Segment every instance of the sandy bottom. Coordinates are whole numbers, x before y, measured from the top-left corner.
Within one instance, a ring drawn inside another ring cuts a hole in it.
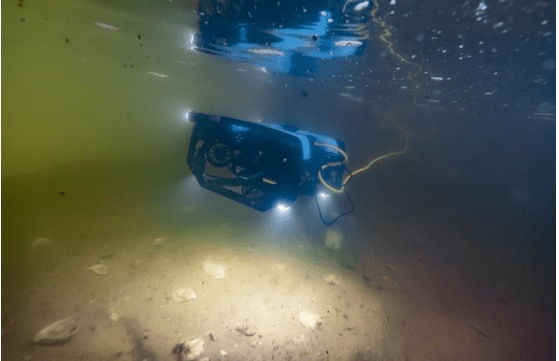
[[[550,350],[546,350],[547,322],[539,314],[478,286],[468,284],[458,268],[444,270],[422,255],[406,260],[389,259],[361,250],[333,252],[307,240],[277,239],[271,244],[262,242],[252,233],[220,231],[139,239],[113,239],[100,243],[86,243],[29,245],[25,253],[34,281],[27,287],[12,294],[3,293],[2,338],[2,357],[14,360],[187,360],[187,353],[174,354],[173,350],[179,342],[202,339],[204,352],[196,359],[223,360],[510,360],[543,359]],[[80,319],[79,331],[65,344],[53,346],[34,345],[30,342],[38,331],[50,323],[77,314]],[[206,260],[226,267],[225,278],[215,280],[201,267]],[[181,302],[172,299],[171,293],[180,289],[192,289],[197,296],[194,300]],[[306,327],[299,318],[303,311],[316,315],[321,319],[314,328]],[[106,275],[95,274],[90,267],[101,262],[109,268]],[[249,326],[256,333],[249,337],[235,329],[240,324]],[[352,257],[355,268],[347,268],[346,257]]]

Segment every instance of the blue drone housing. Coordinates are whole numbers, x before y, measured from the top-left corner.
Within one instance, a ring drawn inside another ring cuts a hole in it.
[[[345,144],[341,141],[322,135],[288,126],[259,124],[232,118],[200,113],[192,113],[188,116],[195,124],[190,140],[187,163],[198,182],[202,187],[261,211],[267,211],[279,203],[291,203],[300,195],[305,194],[310,195],[314,194],[319,183],[318,173],[321,172],[322,179],[333,187],[340,189],[345,168],[344,157],[338,149],[345,152]]]

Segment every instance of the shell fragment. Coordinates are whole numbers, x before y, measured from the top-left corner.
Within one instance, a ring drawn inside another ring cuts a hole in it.
[[[76,317],[69,317],[53,323],[39,331],[35,337],[34,336],[33,342],[37,344],[50,345],[60,344],[64,343],[69,340],[72,336],[76,334],[79,328],[79,319]]]

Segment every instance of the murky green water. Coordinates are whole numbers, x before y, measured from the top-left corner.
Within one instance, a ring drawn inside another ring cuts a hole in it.
[[[185,153],[190,127],[183,119],[184,112],[192,108],[240,111],[246,102],[264,101],[257,86],[246,86],[241,93],[235,89],[238,79],[220,62],[183,49],[179,46],[194,26],[195,16],[183,10],[180,15],[158,14],[155,9],[110,9],[98,4],[59,1],[51,5],[31,3],[19,7],[16,3],[3,5],[3,48],[2,167],[4,211],[3,218],[4,249],[14,251],[35,237],[47,236],[61,238],[63,232],[94,232],[105,227],[107,235],[119,228],[122,233],[140,227],[149,228],[154,222],[150,218],[164,207],[157,191],[186,176]],[[95,221],[106,219],[104,227],[97,227]],[[100,24],[110,24],[119,30],[103,28]]]
[[[190,125],[184,121],[183,113],[194,107],[203,109],[212,106],[241,109],[241,104],[261,98],[256,87],[248,87],[242,92],[233,92],[230,85],[236,83],[224,65],[206,58],[203,62],[196,53],[184,51],[179,45],[194,27],[195,15],[184,11],[172,16],[169,9],[159,13],[160,8],[111,8],[87,2],[59,1],[51,3],[16,2],[2,4],[3,69],[2,144],[2,226],[3,291],[24,290],[41,267],[30,263],[38,260],[26,257],[32,242],[37,238],[46,237],[59,244],[68,247],[105,242],[109,239],[126,239],[201,226],[208,221],[204,217],[192,218],[170,199],[171,194],[178,197],[185,192],[168,192],[188,175],[185,160]],[[111,24],[115,29],[106,28],[101,24]],[[2,303],[8,308],[10,301]]]
[[[196,269],[201,254],[215,252],[231,263],[238,259],[224,255],[230,246],[240,258],[259,247],[264,259],[287,264],[297,258],[301,278],[322,280],[321,267],[328,267],[348,277],[367,298],[372,280],[376,287],[402,293],[395,280],[404,273],[405,265],[387,268],[376,258],[382,255],[412,255],[405,262],[423,267],[429,262],[420,247],[451,248],[466,260],[483,258],[482,251],[468,249],[452,225],[440,225],[440,237],[425,240],[414,233],[428,228],[419,216],[414,219],[397,218],[399,209],[377,217],[372,213],[373,200],[361,196],[370,190],[372,175],[354,188],[361,207],[358,219],[352,218],[339,227],[370,253],[361,253],[357,272],[340,268],[338,256],[320,247],[325,226],[307,223],[304,216],[277,236],[269,215],[257,213],[201,190],[193,181],[186,166],[186,147],[192,124],[185,122],[184,113],[190,110],[233,116],[254,120],[270,114],[320,119],[324,132],[339,133],[358,143],[373,143],[371,112],[376,116],[384,110],[380,101],[370,110],[339,106],[331,101],[318,109],[315,105],[329,88],[269,73],[238,68],[243,66],[189,50],[189,39],[196,27],[195,3],[158,5],[142,4],[110,4],[69,1],[39,2],[26,1],[2,3],[2,329],[15,344],[2,353],[11,356],[42,355],[26,344],[35,331],[47,321],[78,309],[87,314],[82,335],[108,332],[113,325],[98,325],[114,307],[122,306],[123,294],[139,296],[145,283],[155,291],[167,272],[179,278],[182,267]],[[121,272],[116,280],[92,279],[88,267],[102,259]],[[347,293],[326,288],[324,302],[345,304]],[[455,297],[443,309],[454,317],[453,303],[470,302],[465,291]],[[186,334],[178,336],[160,341],[164,354]],[[344,124],[349,116],[362,133],[359,140],[349,137],[355,131]],[[414,290],[416,269],[399,282]],[[162,252],[151,243],[161,237],[169,241],[169,247]],[[369,159],[370,150],[363,148],[354,154],[356,160]],[[49,247],[32,246],[38,238],[47,238],[53,242]],[[426,355],[431,352],[424,339],[415,350]],[[398,148],[400,139],[394,135],[385,139],[389,146]],[[148,307],[140,302],[129,309],[139,314]],[[395,343],[382,349],[397,353],[404,349]],[[396,310],[398,331],[406,323]],[[287,283],[276,276],[264,285]],[[115,354],[130,339],[114,345]],[[163,293],[151,292],[165,304]],[[428,110],[429,117],[440,117],[440,113]],[[303,101],[300,89],[310,90]],[[456,241],[444,238],[455,231]],[[489,275],[490,264],[479,268]],[[299,280],[288,286],[298,291]],[[422,314],[427,323],[431,316],[427,311]],[[168,315],[163,311],[155,324]],[[407,115],[419,113],[413,106]],[[249,279],[253,274],[240,267]],[[374,320],[384,320],[379,312]],[[168,335],[161,325],[161,335]],[[70,356],[79,359],[78,351]],[[315,284],[304,286],[314,290]]]

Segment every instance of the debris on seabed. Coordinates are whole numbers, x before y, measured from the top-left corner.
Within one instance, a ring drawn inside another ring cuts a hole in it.
[[[63,344],[76,334],[79,328],[79,318],[76,316],[72,316],[53,323],[44,328],[34,337],[33,342],[37,344],[52,345]]]
[[[176,344],[172,351],[173,354],[178,355],[178,359],[182,361],[182,353],[186,354],[186,360],[190,361],[195,360],[201,355],[204,351],[203,345],[204,343],[202,339],[194,339],[188,342],[183,341]]]
[[[111,25],[99,22],[93,23],[99,28],[114,31],[118,31],[119,29],[120,28]]]
[[[180,289],[173,291],[168,298],[170,300],[174,302],[185,302],[193,300],[197,297],[194,291],[190,289]]]
[[[318,315],[310,313],[311,312],[306,311],[302,311],[299,316],[300,321],[305,327],[309,328],[313,328],[317,326],[322,324],[322,321]]]
[[[202,265],[203,270],[212,278],[215,279],[220,279],[225,278],[225,275],[226,267],[222,265],[214,263],[210,261],[205,261]]]
[[[164,74],[153,72],[148,72],[148,74],[153,75],[160,78],[168,78],[170,77]]]
[[[108,266],[101,262],[87,269],[93,271],[95,274],[100,275],[105,275],[109,273],[109,269]]]
[[[154,239],[153,244],[155,246],[160,246],[164,244],[167,240],[168,239],[163,237],[159,237]]]
[[[256,330],[252,327],[249,325],[245,323],[246,324],[238,324],[235,326],[235,330],[242,334],[246,336],[252,336],[256,334]]]
[[[332,274],[331,274],[324,276],[325,281],[332,285],[341,285],[342,283],[341,279],[336,275]]]

